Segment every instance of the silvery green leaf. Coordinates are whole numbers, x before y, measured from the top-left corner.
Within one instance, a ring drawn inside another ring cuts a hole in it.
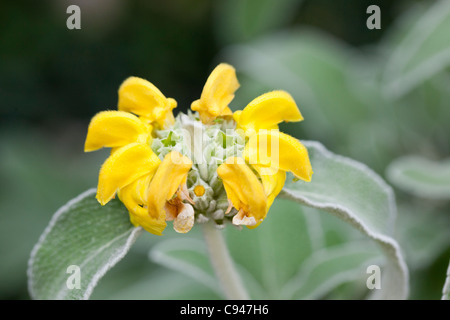
[[[366,279],[360,276],[373,261],[381,261],[382,256],[369,241],[334,217],[329,215],[322,215],[315,209],[305,208],[286,200],[276,200],[264,222],[256,229],[237,229],[229,225],[223,232],[236,267],[249,294],[252,299],[262,299],[321,298],[345,283],[354,283],[367,292],[365,285]],[[150,252],[150,260],[185,275],[208,288],[218,296],[224,298],[211,266],[204,241],[184,237],[183,239],[168,239],[154,246]],[[354,298],[354,294],[346,294],[344,298]]]
[[[450,64],[450,38],[447,33],[450,27],[450,2],[446,0],[436,1],[436,2],[417,19],[413,25],[409,27],[408,32],[402,38],[387,63],[384,75],[384,88],[386,93],[391,97],[396,98],[405,95],[426,80],[438,73],[448,68]]]
[[[448,159],[438,162],[417,156],[406,156],[394,160],[389,166],[387,170],[387,176],[390,182],[397,187],[416,196],[423,198],[438,199],[450,199],[450,159]]]
[[[106,206],[101,206],[95,198],[96,189],[90,189],[69,202],[57,211],[31,253],[28,270],[28,283],[30,295],[34,299],[88,299],[98,282],[108,270],[124,257],[140,233],[142,229],[136,228],[130,223],[127,211],[119,200],[112,200]],[[79,275],[79,282],[75,277]]]
[[[109,290],[103,287],[103,280],[92,294],[92,299],[107,300],[200,300],[223,299],[223,295],[219,295],[214,291],[182,273],[173,272],[172,270],[163,266],[157,266],[157,268],[148,268],[147,272],[140,274],[139,280],[123,282],[121,286],[116,290]],[[147,259],[142,263],[150,264]],[[122,276],[120,273],[118,276]]]
[[[78,152],[61,152],[60,143],[62,142],[59,135],[48,136],[35,128],[2,126],[0,130],[0,175],[3,187],[0,193],[0,250],[1,254],[0,273],[0,299],[9,299],[7,297],[28,298],[29,294],[26,288],[26,277],[27,263],[31,250],[53,214],[61,205],[61,201],[65,202],[96,183],[99,168],[106,155],[102,152],[94,153],[83,156]],[[14,249],[10,248],[13,242]],[[72,150],[78,150],[77,146]]]
[[[324,148],[319,142],[303,142],[308,149],[314,173],[311,182],[292,181],[288,179],[280,196],[302,204],[323,210],[343,220],[372,239],[381,247],[387,260],[382,275],[382,289],[376,291],[377,295],[373,298],[394,299],[407,299],[409,289],[408,278],[408,270],[399,245],[393,237],[394,225],[397,211],[393,191],[381,178],[366,166],[353,160],[332,153]]]
[[[442,292],[442,300],[450,300],[450,262],[447,271],[446,278]]]
[[[367,268],[375,263],[379,265],[379,252],[372,247],[359,243],[348,243],[341,245],[324,248],[313,253],[303,264],[297,275],[288,282],[283,289],[282,298],[309,299],[317,299],[321,298],[332,289],[343,283],[359,278],[359,282],[361,287],[365,286],[367,275]]]
[[[168,268],[179,272],[185,274],[201,283],[219,295],[223,295],[220,289],[220,285],[215,277],[214,272],[209,261],[209,260],[204,242],[196,239],[188,238],[182,239],[176,238],[163,241],[153,247],[149,253],[149,257],[152,261]]]
[[[214,271],[211,265],[205,242],[197,239],[184,237],[183,239],[178,238],[165,240],[161,242],[152,248],[149,253],[150,260],[172,270],[185,275],[207,288],[217,296],[225,299],[225,297]],[[258,299],[264,298],[263,290],[259,284],[248,270],[236,263],[236,267],[241,275],[247,289],[253,298]]]
[[[407,262],[410,267],[411,271],[416,270],[422,270],[429,267],[435,263],[437,258],[448,248],[450,241],[450,234],[448,231],[450,228],[450,220],[447,213],[440,208],[433,210],[426,205],[422,206],[416,202],[412,202],[408,204],[403,202],[398,205],[399,217],[397,224],[402,227],[398,229],[398,236],[399,242],[403,244],[402,248],[404,251]]]

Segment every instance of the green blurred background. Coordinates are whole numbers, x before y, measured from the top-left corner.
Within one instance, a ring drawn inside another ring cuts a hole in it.
[[[1,1],[0,6],[0,182],[0,299],[28,299],[26,284],[26,266],[30,251],[58,207],[88,188],[96,186],[99,167],[107,155],[107,151],[83,154],[83,143],[90,118],[99,111],[116,108],[118,86],[129,75],[142,77],[154,83],[165,95],[178,101],[178,111],[185,111],[193,100],[198,99],[207,76],[218,62],[228,62],[236,67],[241,85],[232,104],[232,108],[241,108],[258,95],[273,89],[285,89],[294,96],[305,118],[301,124],[287,125],[282,129],[300,139],[321,141],[329,149],[367,164],[395,186],[399,208],[398,237],[406,253],[411,273],[411,298],[439,300],[450,253],[449,164],[442,162],[450,153],[450,57],[450,11],[446,5],[435,1],[261,0],[187,0],[155,1],[133,0]],[[155,266],[142,267],[145,248],[157,240],[146,238],[143,243],[111,272],[117,276],[105,279],[106,286],[119,290],[150,270],[161,271]],[[413,155],[435,162],[413,168],[412,185],[396,178],[404,156]],[[366,26],[367,6],[377,4],[381,10],[381,30],[369,30]],[[72,3],[81,7],[81,30],[68,30],[66,9]],[[120,276],[124,270],[133,270],[132,279]],[[428,192],[430,185],[436,186],[437,192]]]

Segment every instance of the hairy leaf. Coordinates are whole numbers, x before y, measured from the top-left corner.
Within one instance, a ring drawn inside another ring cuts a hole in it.
[[[28,270],[28,283],[30,295],[34,299],[88,299],[94,288],[105,273],[124,257],[140,233],[142,229],[136,228],[130,223],[127,211],[119,200],[112,200],[106,205],[102,207],[95,198],[96,189],[90,189],[69,202],[57,211],[31,253]],[[78,273],[80,276],[79,287],[75,277]]]
[[[390,96],[395,98],[400,97],[408,93],[426,80],[438,73],[448,68],[450,64],[450,38],[447,33],[450,27],[450,2],[446,0],[436,1],[436,2],[409,27],[408,31],[396,48],[387,63],[384,75],[384,88],[386,93]]]
[[[406,156],[397,159],[390,164],[387,170],[387,177],[397,187],[418,197],[436,199],[450,199],[450,159],[439,162],[432,161],[418,156]]]
[[[387,264],[383,271],[383,280],[382,289],[377,292],[376,298],[393,299],[405,299],[408,295],[408,270],[398,243],[393,237],[394,222],[397,214],[394,196],[391,188],[377,175],[364,165],[353,160],[333,154],[324,148],[319,142],[304,142],[308,149],[314,173],[311,182],[295,182],[288,180],[280,196],[311,207],[321,209],[343,220],[375,241],[382,249],[387,259]]]

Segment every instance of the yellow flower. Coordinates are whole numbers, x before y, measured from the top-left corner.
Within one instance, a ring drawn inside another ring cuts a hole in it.
[[[119,197],[130,212],[130,220],[136,226],[140,225],[149,232],[157,235],[161,235],[166,226],[166,221],[174,220],[174,227],[177,232],[184,233],[188,232],[192,227],[194,223],[194,211],[191,205],[183,203],[181,200],[190,199],[185,190],[186,177],[192,165],[191,160],[176,151],[172,151],[164,157],[163,161],[159,163],[157,169],[139,178],[119,191]]]
[[[187,175],[192,166],[191,160],[176,151],[173,151],[168,154],[165,157],[148,187],[148,212],[151,218],[162,224],[166,220],[174,220],[174,227],[176,231],[183,233],[188,232],[192,227],[194,223],[194,212],[192,208],[189,204],[184,204],[181,200],[189,199],[185,186]],[[172,198],[176,192],[176,197]]]
[[[278,90],[263,94],[253,100],[241,111],[236,111],[233,115],[233,117],[237,123],[237,128],[243,129],[247,137],[257,132],[262,129],[278,129],[278,124],[284,121],[287,122],[301,121],[303,118],[293,98],[285,91]]]
[[[151,83],[146,80],[136,77],[130,77],[122,83],[119,89],[119,93],[118,110],[122,111],[131,112],[139,116],[146,121],[157,125],[162,128],[172,125],[174,123],[174,119],[172,111],[177,105],[176,101],[171,98],[167,98]]]
[[[120,111],[103,111],[94,116],[89,125],[87,137],[85,143],[84,151],[87,152],[94,151],[104,147],[121,147],[136,142],[145,144],[151,142],[151,136],[152,126],[143,122],[137,117],[131,113]]]
[[[266,196],[264,192],[263,186],[247,164],[245,164],[242,158],[231,157],[227,159],[226,162],[220,165],[217,170],[218,175],[222,180],[228,197],[232,204],[239,212],[233,218],[233,224],[238,225],[242,225],[253,226],[263,220],[266,214]]]
[[[250,164],[260,166],[267,169],[271,168],[273,173],[279,170],[292,172],[296,178],[306,181],[310,181],[313,172],[310,163],[307,149],[300,141],[292,137],[277,130],[272,130],[268,131],[263,129],[252,135],[245,146],[244,155],[245,160]],[[266,174],[271,174],[268,169]]]
[[[161,162],[148,145],[137,143],[132,143],[118,149],[109,156],[102,166],[100,171],[97,192],[97,198],[100,204],[104,205],[110,201],[115,195],[117,191],[125,187],[139,179],[145,176],[152,175]]]
[[[141,226],[150,233],[161,235],[167,225],[166,221],[173,221],[173,228],[180,233],[187,233],[198,222],[212,221],[221,226],[230,223],[255,228],[264,220],[274,200],[284,186],[287,172],[292,172],[296,179],[311,181],[312,171],[307,150],[300,141],[279,131],[278,124],[284,121],[301,121],[303,118],[293,98],[287,93],[280,90],[263,94],[252,101],[241,111],[232,112],[229,105],[239,85],[234,67],[223,63],[216,67],[207,80],[199,99],[191,103],[192,110],[199,113],[201,123],[195,114],[181,115],[174,119],[172,111],[176,106],[175,100],[164,96],[154,85],[143,79],[132,77],[125,80],[119,88],[118,110],[98,112],[90,122],[85,143],[86,153],[105,147],[112,148],[111,153],[100,169],[96,196],[101,205],[105,205],[117,195],[128,210],[131,223],[136,226]],[[196,144],[205,140],[205,148]],[[187,155],[192,156],[193,162]]]
[[[236,77],[235,69],[231,66],[222,62],[214,69],[208,78],[199,99],[195,101],[191,104],[191,109],[194,111],[198,111],[202,122],[206,124],[210,123],[218,116],[232,115],[232,112],[228,105],[234,97],[234,92],[240,87]]]
[[[275,198],[283,188],[286,178],[286,172],[289,171],[293,173],[296,178],[306,181],[310,181],[313,174],[307,150],[300,141],[277,130],[272,130],[268,132],[263,129],[251,136],[246,144],[244,151],[244,159],[246,163],[239,164],[227,163],[220,165],[217,171],[223,181],[228,197],[239,212],[239,220],[233,219],[233,224],[241,224],[250,227],[256,227],[263,221]],[[261,206],[253,206],[253,208],[259,207],[259,211],[244,205],[248,201],[259,202],[265,210],[261,211]],[[249,169],[245,171],[244,167],[252,167],[256,173]],[[231,168],[239,166],[239,169],[235,168],[231,171],[236,173],[230,175]],[[263,195],[255,190],[264,190]],[[273,148],[274,143],[277,147]],[[247,177],[252,175],[254,178]],[[239,201],[235,200],[239,197]],[[252,184],[252,186],[245,185]]]
[[[129,211],[131,222],[136,226],[140,225],[149,232],[160,235],[166,226],[166,216],[161,206],[165,206],[165,201],[171,201],[173,196],[186,180],[186,175],[190,168],[190,160],[175,151],[168,153],[162,162],[151,148],[153,126],[162,128],[173,123],[172,109],[176,106],[175,100],[166,97],[154,86],[148,81],[135,77],[131,77],[124,81],[119,90],[119,111],[103,111],[94,116],[90,123],[85,143],[85,152],[93,151],[103,147],[112,147],[112,152],[102,166],[100,171],[96,198],[104,206],[118,193],[119,197]],[[190,223],[193,218],[184,218],[189,210],[179,204],[177,210],[171,210],[171,215],[167,219],[179,221],[176,225],[180,232],[188,229],[184,220]]]
[[[313,173],[307,150],[301,142],[294,138],[278,131],[278,124],[284,121],[301,121],[303,118],[294,100],[287,92],[279,90],[264,94],[254,99],[241,111],[233,112],[233,118],[237,124],[236,128],[242,130],[246,138],[246,144],[243,156],[244,160],[239,161],[235,158],[228,160],[217,169],[218,176],[222,179],[228,198],[239,213],[233,219],[233,223],[254,227],[258,226],[264,219],[275,198],[279,193],[284,185],[286,178],[286,172],[291,171],[296,178],[309,182]],[[192,109],[199,112],[202,121],[209,123],[217,117],[229,115],[228,105],[234,96],[234,92],[238,87],[234,69],[228,73],[222,70],[228,65],[221,64],[216,68],[208,79],[200,99],[193,103]],[[222,73],[228,75],[221,77]]]

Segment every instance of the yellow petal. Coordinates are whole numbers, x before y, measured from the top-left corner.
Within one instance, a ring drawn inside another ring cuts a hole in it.
[[[237,115],[235,117],[239,127],[248,132],[247,136],[251,135],[252,131],[256,132],[261,129],[276,129],[278,124],[284,121],[301,121],[303,118],[293,98],[287,92],[279,90],[263,94],[252,101]]]
[[[174,99],[165,97],[158,88],[148,81],[137,77],[130,77],[123,82],[119,89],[119,94],[118,109],[122,111],[132,112],[146,119],[151,122],[164,122],[168,113],[172,113],[172,109],[176,107],[176,102]]]
[[[166,226],[165,222],[161,223],[161,222],[150,217],[147,208],[147,199],[148,187],[153,174],[152,173],[138,179],[120,190],[118,194],[120,199],[128,210],[131,223],[136,226],[142,226],[147,231],[156,235],[162,235],[162,232]]]
[[[97,200],[103,205],[105,204],[113,198],[117,190],[122,188],[133,182],[137,179],[143,176],[151,173],[157,168],[161,161],[158,158],[147,144],[133,143],[118,149],[110,155],[103,165],[100,171],[97,192]]]
[[[266,214],[266,197],[264,191],[263,186],[256,176],[247,164],[243,163],[243,159],[232,157],[227,159],[227,161],[219,166],[217,170],[218,175],[222,180],[228,197],[236,209],[241,212],[240,220],[240,224],[246,224],[252,220],[258,225],[264,218]]]
[[[138,179],[128,185],[124,187],[119,190],[118,195],[120,199],[125,205],[128,209],[132,209],[133,211],[139,208],[143,207],[147,207],[147,199],[148,189],[151,179],[154,175],[154,171]]]
[[[277,170],[289,171],[293,173],[296,177],[305,181],[311,181],[311,177],[313,173],[307,150],[305,146],[298,140],[286,134],[282,133],[277,130],[260,130],[258,133],[251,136],[244,150],[244,159],[253,166],[254,164],[273,168]]]
[[[139,208],[138,210],[134,212],[130,216],[130,220],[134,226],[141,226],[147,231],[153,234],[158,235],[162,235],[163,230],[166,228],[166,222],[153,219],[149,217],[148,210],[144,208]]]
[[[193,102],[191,106],[191,110],[199,112],[201,121],[204,123],[208,123],[215,119],[216,117],[226,115],[231,115],[232,113],[228,106],[234,97],[234,92],[240,87],[236,76],[235,69],[231,66],[222,62],[214,69],[208,78],[203,89],[200,99]]]
[[[151,127],[143,122],[137,117],[127,112],[119,111],[103,111],[94,116],[90,122],[85,143],[85,152],[93,151],[105,147],[120,147],[130,143],[137,142],[145,143],[151,136]]]
[[[261,178],[265,193],[267,197],[267,211],[269,210],[273,202],[276,197],[280,192],[285,184],[286,176],[286,172],[282,170],[275,171],[274,169],[260,166],[256,165],[251,166],[257,171]]]
[[[148,191],[148,211],[150,216],[157,221],[165,223],[166,215],[164,208],[166,201],[170,200],[177,190],[180,185],[186,181],[187,175],[192,165],[192,161],[188,158],[176,151],[172,151],[164,157],[150,184]]]

